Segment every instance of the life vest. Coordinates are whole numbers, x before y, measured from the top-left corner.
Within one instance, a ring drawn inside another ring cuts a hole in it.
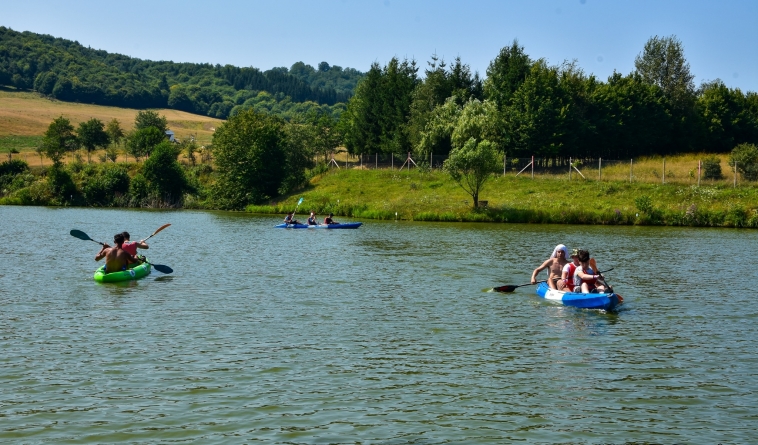
[[[571,262],[567,264],[568,268],[567,280],[566,284],[567,288],[572,292],[575,286],[574,283],[574,275],[576,268],[576,267],[573,262]]]
[[[125,242],[123,243],[121,248],[128,253],[133,256],[137,256],[137,244],[138,243],[129,241],[130,242]]]

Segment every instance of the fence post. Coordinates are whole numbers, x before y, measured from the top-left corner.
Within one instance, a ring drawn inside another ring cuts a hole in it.
[[[602,179],[602,158],[599,158],[599,181],[603,180]]]
[[[504,154],[503,169],[503,176],[507,175],[506,174],[506,162],[507,156],[508,155]]]
[[[630,183],[632,183],[633,173],[633,159],[631,159],[630,162]]]
[[[663,159],[663,165],[662,180],[662,184],[665,184],[665,156]]]
[[[375,153],[375,169],[378,169],[378,153]]]
[[[362,171],[362,156],[363,156],[361,152],[360,157],[360,168]]]
[[[572,167],[572,157],[570,157],[569,160],[569,181],[571,180],[571,176],[572,172],[571,173]]]
[[[701,172],[701,160],[699,160],[698,163],[698,179],[697,183],[698,187],[700,186]]]
[[[531,162],[532,178],[533,180],[534,178],[534,156],[532,156]]]

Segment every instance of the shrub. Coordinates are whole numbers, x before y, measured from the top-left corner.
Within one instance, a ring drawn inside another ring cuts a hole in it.
[[[719,180],[724,178],[721,168],[720,162],[721,162],[720,158],[714,155],[711,155],[702,160],[703,176],[704,179],[708,179]]]
[[[61,203],[69,202],[73,199],[73,195],[77,195],[78,193],[77,189],[69,173],[61,168],[54,165],[49,169],[47,180],[49,187],[54,199],[58,200]]]
[[[732,151],[729,161],[731,166],[734,166],[735,162],[737,163],[737,169],[742,175],[745,180],[753,181],[758,180],[758,148],[755,144],[744,143],[735,147]]]
[[[647,213],[651,213],[653,209],[652,199],[647,195],[643,195],[635,199],[635,204],[637,208],[640,212]]]

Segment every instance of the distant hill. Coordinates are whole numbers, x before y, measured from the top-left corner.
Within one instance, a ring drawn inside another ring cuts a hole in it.
[[[256,68],[144,60],[82,46],[78,42],[30,32],[18,32],[6,27],[0,27],[0,86],[10,86],[20,89],[30,89],[59,100],[131,108],[169,108],[224,119],[237,108],[262,108],[286,118],[318,108],[322,112],[336,114],[344,107],[335,105],[347,102],[364,73],[351,68],[344,68],[323,62],[316,68],[301,62],[296,63],[289,69],[283,67],[262,71]]]

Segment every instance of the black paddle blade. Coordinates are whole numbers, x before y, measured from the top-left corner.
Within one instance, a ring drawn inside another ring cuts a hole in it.
[[[70,235],[82,240],[92,240],[87,234],[79,230],[74,229],[70,231]]]
[[[503,285],[505,286],[501,286],[493,288],[494,291],[499,292],[509,293],[514,292],[517,287],[519,287],[520,286],[512,285]]]
[[[158,271],[166,274],[170,274],[173,273],[173,269],[168,266],[150,263],[153,268]]]

